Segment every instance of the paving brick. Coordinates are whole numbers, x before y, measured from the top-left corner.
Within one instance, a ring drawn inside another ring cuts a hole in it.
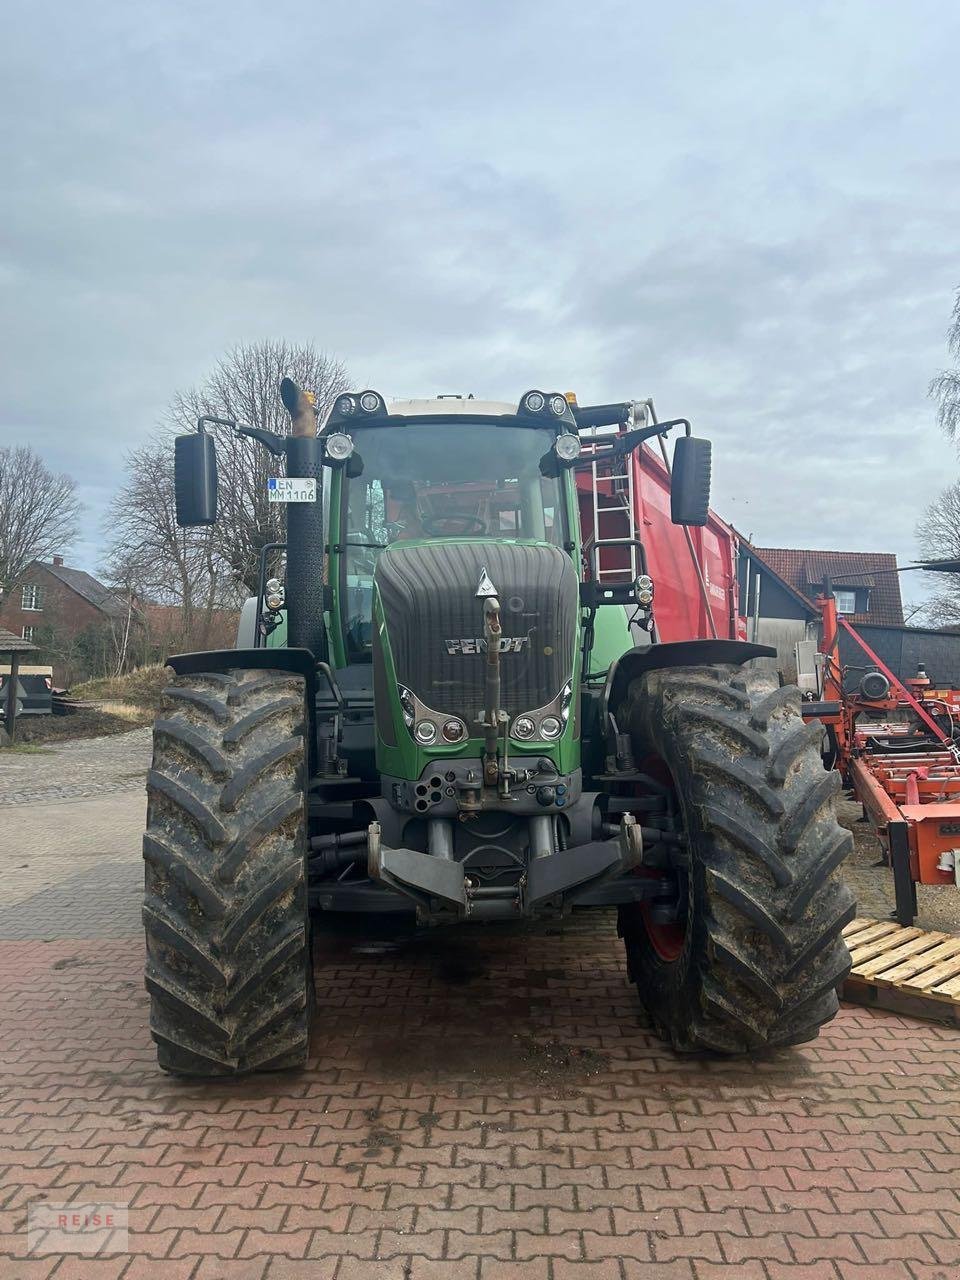
[[[98,1259],[94,1258],[64,1257],[53,1274],[61,1280],[117,1280],[129,1261],[127,1257]]]
[[[198,1268],[192,1280],[262,1280],[269,1261],[266,1257],[240,1260],[225,1260],[218,1257],[207,1256],[200,1259]]]
[[[275,1256],[268,1260],[263,1280],[334,1280],[339,1259],[315,1259],[311,1261],[309,1275],[305,1275],[303,1262],[299,1260]]]
[[[622,1274],[619,1262],[613,1260],[596,1262],[573,1262],[563,1259],[556,1259],[553,1264],[553,1280],[621,1280]]]
[[[744,1063],[675,1059],[644,1026],[625,978],[611,915],[602,913],[564,923],[563,932],[465,930],[456,937],[475,975],[467,992],[440,979],[450,943],[438,935],[373,955],[356,948],[356,938],[319,932],[318,990],[324,1027],[311,1063],[301,1075],[222,1084],[172,1081],[156,1072],[141,988],[141,949],[128,940],[96,938],[0,942],[0,1017],[9,1041],[1,1047],[0,1145],[0,1229],[20,1241],[18,1219],[37,1195],[129,1200],[137,1254],[124,1261],[128,1280],[526,1280],[908,1280],[953,1280],[960,1266],[960,1072],[951,1072],[955,1031],[846,1007],[818,1040],[769,1061]],[[582,1070],[575,1055],[548,1080],[529,1070],[531,1044],[598,1049],[601,1057]],[[66,1264],[94,1262],[109,1280],[113,1260],[31,1259],[23,1280],[70,1280]],[[477,1035],[477,1017],[499,1027],[496,1038]],[[70,884],[81,899],[103,880]],[[134,897],[126,936],[138,938]]]
[[[549,1280],[548,1260],[544,1258],[506,1262],[498,1259],[481,1258],[479,1280]]]
[[[148,1258],[141,1255],[133,1258],[123,1274],[123,1280],[190,1280],[199,1260],[196,1256],[179,1259],[168,1259]],[[18,1276],[10,1280],[19,1280]]]
[[[792,1261],[786,1263],[775,1260],[766,1259],[764,1263],[770,1280],[837,1280],[837,1273],[832,1262],[828,1261],[800,1264]]]

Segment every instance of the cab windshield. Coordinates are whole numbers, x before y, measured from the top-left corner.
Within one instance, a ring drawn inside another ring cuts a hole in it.
[[[369,652],[372,576],[377,556],[384,547],[404,540],[467,537],[545,541],[562,547],[567,538],[563,516],[561,478],[542,476],[539,461],[552,447],[556,432],[536,427],[484,424],[438,419],[423,423],[358,426],[352,434],[364,467],[361,475],[346,480],[343,512],[345,581],[341,581],[348,648],[352,653]]]

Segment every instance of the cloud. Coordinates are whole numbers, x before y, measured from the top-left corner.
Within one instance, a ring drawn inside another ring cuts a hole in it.
[[[757,0],[650,5],[552,3],[394,6],[368,0],[316,7],[299,0],[169,3],[146,11],[113,1],[68,7],[41,0],[8,13],[0,70],[0,113],[16,123],[0,140],[6,194],[0,217],[0,437],[35,444],[48,462],[77,476],[89,507],[80,560],[97,565],[102,515],[121,474],[123,449],[148,435],[175,391],[193,383],[234,343],[269,336],[312,341],[342,357],[361,379],[398,396],[460,390],[509,397],[534,383],[578,390],[582,402],[652,394],[663,412],[688,416],[716,441],[716,507],[761,542],[892,550],[909,559],[917,513],[954,475],[955,452],[936,432],[925,384],[945,359],[943,336],[959,274],[954,247],[960,171],[955,155],[953,65],[960,15],[948,0],[933,0],[922,23],[906,8],[866,3],[765,6]]]

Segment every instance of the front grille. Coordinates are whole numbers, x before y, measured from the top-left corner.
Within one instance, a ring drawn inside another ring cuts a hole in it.
[[[472,723],[483,710],[485,657],[482,653],[448,652],[448,642],[472,641],[483,637],[482,602],[474,597],[483,568],[499,592],[503,637],[525,639],[520,651],[501,653],[501,706],[510,716],[542,706],[557,696],[572,674],[578,619],[578,585],[572,559],[557,548],[473,540],[409,546],[394,544],[380,554],[375,573],[398,680],[433,710],[456,714]]]

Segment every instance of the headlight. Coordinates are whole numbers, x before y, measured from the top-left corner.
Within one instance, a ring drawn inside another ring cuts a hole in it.
[[[561,734],[563,726],[561,720],[555,716],[546,716],[541,722],[540,729],[542,737],[548,739],[552,739],[557,737]]]
[[[442,734],[445,740],[452,743],[460,741],[466,735],[466,727],[459,719],[452,718],[445,721],[442,726]]]
[[[264,588],[264,598],[267,608],[272,611],[280,610],[284,603],[284,590],[283,586],[278,579],[272,578],[266,581]]]
[[[543,410],[545,403],[545,397],[540,391],[532,391],[525,396],[524,405],[527,410],[532,413],[538,413]]]
[[[564,432],[556,437],[554,444],[555,451],[559,458],[566,462],[571,462],[578,458],[581,452],[581,444],[579,438],[571,432]]]
[[[436,741],[438,732],[435,724],[431,721],[425,720],[421,720],[416,725],[414,732],[414,736],[418,743],[422,745],[430,745]]]
[[[376,392],[370,391],[365,391],[360,397],[360,404],[362,409],[367,412],[376,412],[380,406],[380,397]]]
[[[334,432],[325,438],[325,449],[327,457],[336,462],[343,462],[350,458],[354,450],[354,442],[350,436],[341,432]]]
[[[412,728],[415,719],[416,711],[415,700],[410,690],[402,685],[398,685],[398,690],[399,698],[405,723],[408,728]]]
[[[529,717],[525,716],[520,716],[513,722],[512,734],[516,739],[525,740],[532,738],[535,734],[536,728],[534,721]]]
[[[562,416],[566,413],[567,407],[567,400],[561,395],[555,395],[550,398],[550,407],[553,413],[558,416]]]
[[[638,602],[643,605],[648,605],[652,603],[654,595],[654,584],[652,578],[646,574],[642,574],[637,579],[635,585],[636,593]]]
[[[335,403],[334,413],[338,416],[349,416],[355,413],[357,405],[354,397],[347,395],[341,395]]]

